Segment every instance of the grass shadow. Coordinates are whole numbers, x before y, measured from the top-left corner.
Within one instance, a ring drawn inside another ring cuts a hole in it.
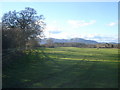
[[[51,54],[46,53],[44,48],[42,49],[33,49],[28,52],[24,55],[16,59],[19,61],[15,63],[3,70],[3,88],[99,88],[116,88],[117,86],[117,74],[116,67],[115,63],[99,62],[101,63],[97,62],[98,63],[91,61],[84,62],[77,60],[79,61],[73,60],[58,60],[58,58],[50,58]],[[62,56],[63,56],[63,54],[59,54]]]
[[[48,61],[51,59],[46,55],[45,56],[44,49],[42,49],[41,52],[34,52],[34,50],[28,50],[29,52],[27,53],[25,52],[20,55],[20,53],[17,53],[10,58],[11,60],[12,58],[13,63],[9,63],[11,64],[9,65],[4,66],[3,71],[2,78],[3,88],[19,88],[30,87],[31,84],[37,81],[38,81],[38,79],[41,81],[50,76],[48,75],[53,71],[51,71],[52,69],[51,64],[49,65],[48,63],[52,63]]]

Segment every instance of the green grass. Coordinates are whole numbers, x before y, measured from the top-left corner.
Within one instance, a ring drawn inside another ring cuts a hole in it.
[[[29,53],[29,51],[23,51],[28,54],[20,58],[18,58],[17,62],[4,69],[3,70],[3,88],[11,88],[15,87],[22,88],[118,88],[118,62],[119,64],[118,55],[118,49],[104,49],[88,48],[84,48],[66,47],[60,47],[56,48],[47,48],[43,51],[42,49],[37,49],[32,51],[32,53]]]

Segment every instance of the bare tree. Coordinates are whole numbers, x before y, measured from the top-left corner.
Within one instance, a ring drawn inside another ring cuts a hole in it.
[[[43,33],[46,23],[45,25],[44,19],[45,19],[43,15],[38,16],[36,11],[32,8],[26,7],[25,10],[22,10],[18,12],[14,11],[16,10],[12,11],[8,11],[10,12],[4,14],[2,18],[2,27],[3,35],[2,33],[3,40],[3,44],[8,44],[8,43],[12,45],[10,46],[11,45],[7,46],[5,46],[11,48],[12,46],[17,47],[23,47],[30,41],[28,40],[39,38],[37,37],[41,38],[43,37]]]

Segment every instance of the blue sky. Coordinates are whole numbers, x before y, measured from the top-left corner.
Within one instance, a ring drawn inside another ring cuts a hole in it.
[[[17,11],[23,10],[26,7],[30,7],[35,9],[38,13],[38,15],[39,15],[43,14],[45,18],[45,21],[47,25],[45,31],[45,35],[46,37],[57,38],[61,39],[62,38],[70,39],[71,38],[82,38],[91,40],[95,40],[101,42],[117,42],[118,40],[118,3],[116,2],[1,2],[0,5],[0,7],[2,11],[0,14],[0,18],[1,17],[3,13],[10,11],[16,10]]]

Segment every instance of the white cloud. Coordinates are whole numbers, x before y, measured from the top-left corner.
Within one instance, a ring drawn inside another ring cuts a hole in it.
[[[84,20],[68,20],[68,23],[74,27],[75,28],[86,26],[91,25],[97,22],[95,21],[97,20],[92,20],[88,22],[87,22]]]
[[[118,35],[107,35],[94,33],[92,34],[85,34],[87,33],[81,34],[77,33],[73,33],[61,32],[63,33],[55,34],[51,33],[50,35],[48,34],[47,33],[47,38],[51,37],[50,38],[64,39],[78,38],[82,38],[88,40],[94,40],[100,42],[118,42]]]
[[[90,40],[94,40],[100,42],[118,42],[118,35],[109,35],[101,34],[97,34],[93,33],[95,34],[84,34],[83,33],[82,38]]]
[[[58,33],[62,32],[62,29],[57,22],[58,21],[52,21],[50,25],[49,22],[46,27],[45,32],[54,33]]]
[[[111,27],[117,25],[117,23],[115,22],[111,22],[108,24],[107,25]]]
[[[56,31],[60,31],[60,28],[59,28],[55,26],[50,25],[45,27],[47,28],[45,30],[49,32]]]
[[[65,32],[59,33],[58,34],[46,32],[45,34],[46,38],[50,38],[63,39],[69,39],[70,38],[68,33]]]
[[[56,21],[50,21],[52,22],[48,23],[46,29],[44,33],[45,33],[46,38],[51,38],[64,39],[79,38],[81,38],[89,40],[94,40],[100,42],[118,42],[118,35],[100,34],[95,33],[91,34],[87,33],[81,33],[83,34],[76,32],[74,32],[72,31],[76,29],[70,29],[72,28],[68,26],[66,29],[66,27],[62,27],[60,23]],[[74,28],[85,26],[91,25],[97,22],[94,20],[87,22],[83,20],[69,20],[68,22],[70,25],[76,27]]]

